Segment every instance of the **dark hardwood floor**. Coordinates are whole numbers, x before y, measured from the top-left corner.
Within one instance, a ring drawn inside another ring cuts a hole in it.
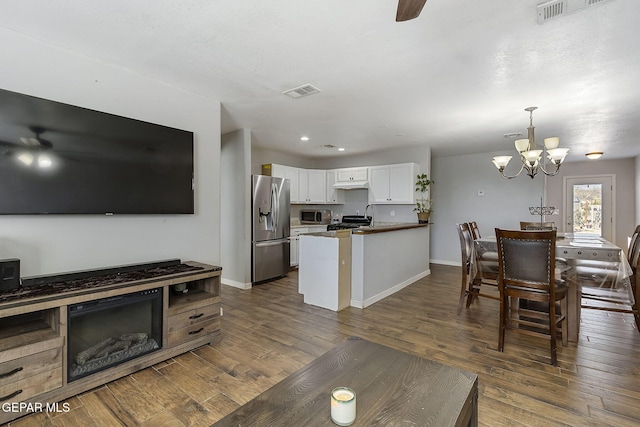
[[[223,285],[222,341],[213,347],[205,346],[68,400],[71,412],[56,414],[36,414],[11,422],[12,426],[207,426],[350,336],[357,336],[474,373],[479,375],[479,421],[482,426],[636,426],[640,424],[640,336],[631,315],[593,310],[583,310],[579,343],[558,348],[559,367],[550,366],[547,340],[507,333],[505,353],[498,352],[498,301],[481,299],[457,316],[460,273],[459,267],[432,265],[432,274],[364,310],[348,308],[338,313],[304,304],[297,290],[297,273],[293,272],[286,278],[258,286],[247,292]]]

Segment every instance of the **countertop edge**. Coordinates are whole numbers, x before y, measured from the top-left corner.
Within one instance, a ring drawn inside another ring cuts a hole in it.
[[[422,224],[418,223],[409,223],[405,224],[402,224],[386,226],[382,226],[376,227],[377,226],[369,227],[362,227],[352,230],[352,234],[356,235],[367,234],[372,234],[386,232],[401,230],[426,227],[429,226],[429,223]]]

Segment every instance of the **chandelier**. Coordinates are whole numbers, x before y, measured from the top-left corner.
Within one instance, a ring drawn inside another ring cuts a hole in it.
[[[493,158],[493,162],[496,167],[504,178],[511,179],[518,177],[524,171],[533,179],[539,171],[543,172],[545,175],[552,176],[556,175],[569,150],[568,148],[559,148],[559,137],[545,138],[542,149],[538,148],[535,141],[533,121],[533,112],[538,107],[529,107],[524,109],[530,113],[530,124],[528,128],[528,138],[515,140],[515,148],[519,152],[522,165],[519,171],[514,176],[505,175],[504,170],[511,160],[512,156],[497,156]],[[556,169],[552,171],[545,169],[544,164],[547,157],[550,161],[550,166]]]

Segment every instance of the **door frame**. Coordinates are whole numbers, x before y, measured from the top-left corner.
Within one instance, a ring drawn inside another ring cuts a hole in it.
[[[615,243],[616,235],[616,174],[594,174],[592,175],[586,175],[564,176],[563,179],[563,214],[562,231],[569,232],[567,229],[567,216],[570,208],[567,204],[567,191],[568,181],[577,179],[582,180],[587,180],[592,179],[597,180],[605,178],[611,178],[611,203],[610,212],[611,236],[608,237],[603,234],[603,238]]]

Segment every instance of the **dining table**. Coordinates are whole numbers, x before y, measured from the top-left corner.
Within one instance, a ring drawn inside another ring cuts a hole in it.
[[[567,333],[569,342],[577,342],[579,334],[581,313],[583,305],[583,296],[589,295],[608,302],[632,306],[635,302],[630,279],[633,272],[622,248],[600,236],[590,234],[568,233],[557,233],[556,244],[556,276],[564,279],[568,287],[567,300]],[[495,235],[476,239],[474,247],[475,253],[474,260],[493,258],[497,260],[497,243]],[[475,261],[476,269],[481,269],[483,263]]]

